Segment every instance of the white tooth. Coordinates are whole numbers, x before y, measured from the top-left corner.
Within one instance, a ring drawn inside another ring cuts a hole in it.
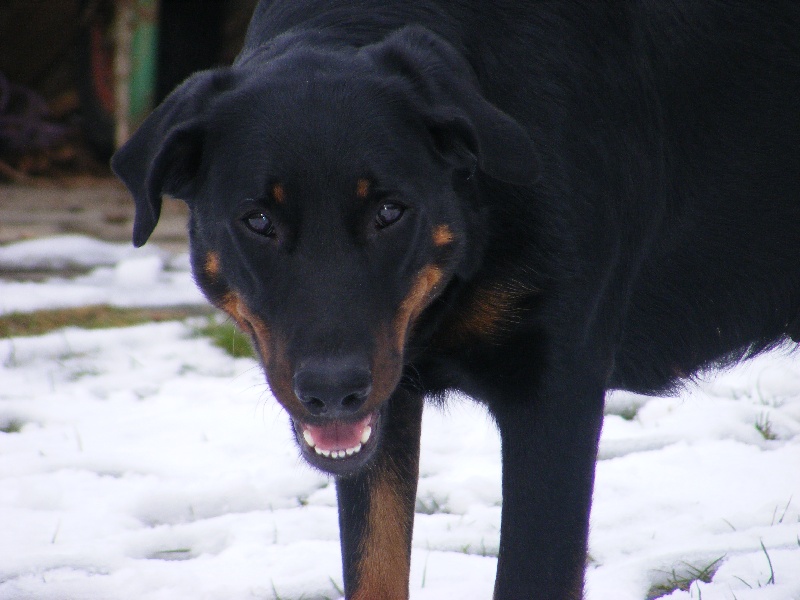
[[[322,453],[322,451],[318,448],[314,447],[316,448],[314,448],[317,454],[321,455]]]
[[[315,444],[314,440],[312,436],[308,430],[304,430],[303,432],[303,436],[306,443],[311,447],[315,447]]]
[[[331,452],[331,458],[336,459],[340,458],[339,457],[339,452],[335,450]]]
[[[359,443],[354,449],[354,453],[358,453],[361,449],[362,448],[362,444]]]
[[[331,451],[325,450],[318,450],[320,453],[321,454],[326,457],[330,457],[331,455]]]
[[[356,451],[355,448],[348,448],[346,451],[346,455],[349,456],[353,455],[355,452]]]
[[[368,424],[363,431],[361,438],[361,443],[364,444],[369,440],[372,432],[372,428]]]

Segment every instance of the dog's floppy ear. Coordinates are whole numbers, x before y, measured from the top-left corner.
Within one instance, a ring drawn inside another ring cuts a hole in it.
[[[166,193],[178,198],[187,199],[193,195],[195,180],[202,156],[205,134],[204,115],[209,105],[220,92],[228,87],[229,73],[225,70],[198,72],[180,86],[157,108],[147,118],[134,134],[114,155],[111,160],[112,171],[125,183],[135,199],[135,218],[133,232],[133,242],[136,247],[142,246],[151,235],[159,219],[162,202],[162,195]]]
[[[523,185],[533,183],[538,175],[538,157],[528,133],[513,118],[496,107],[483,96],[471,67],[455,48],[434,33],[420,26],[410,26],[388,36],[385,40],[365,50],[372,52],[375,62],[395,76],[402,75],[411,86],[412,101],[425,120],[440,153],[463,168],[472,169],[476,163],[486,174],[505,182]]]

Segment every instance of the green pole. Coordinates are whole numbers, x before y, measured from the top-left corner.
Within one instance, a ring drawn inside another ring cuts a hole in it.
[[[129,121],[134,128],[139,125],[153,108],[153,103],[156,79],[158,32],[158,0],[135,0],[135,14],[131,44],[131,72],[129,92]]]

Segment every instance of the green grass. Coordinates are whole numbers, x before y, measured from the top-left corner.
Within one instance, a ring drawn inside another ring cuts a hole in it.
[[[193,307],[159,308],[121,308],[99,305],[84,307],[37,311],[29,313],[11,313],[0,317],[0,338],[40,335],[69,326],[90,329],[110,328],[131,326],[145,323],[184,319],[199,314],[207,314],[209,309]]]
[[[661,571],[665,576],[663,581],[655,584],[649,589],[646,598],[648,600],[655,600],[678,590],[683,591],[689,591],[692,585],[697,581],[709,583],[712,579],[721,562],[726,557],[724,555],[703,566],[696,566],[686,562],[682,562],[679,566],[674,567],[669,571]]]
[[[627,421],[632,421],[637,417],[640,406],[633,405],[629,405],[620,410],[617,414],[623,419]]]
[[[15,419],[11,419],[1,424],[0,425],[0,433],[5,433],[9,434],[16,433],[20,433],[25,423],[23,421]]]
[[[196,335],[210,338],[212,343],[234,357],[255,357],[247,336],[243,334],[229,321],[221,321],[216,315],[210,315],[211,307],[120,308],[101,305],[83,307],[36,311],[28,313],[11,313],[0,317],[0,338],[8,338],[41,335],[67,327],[76,327],[86,329],[99,329],[125,327],[154,322],[181,320],[200,315],[207,315],[207,321],[194,329]],[[13,355],[9,360],[13,363]]]
[[[771,422],[767,413],[762,413],[759,417],[754,425],[756,429],[762,436],[765,440],[770,441],[778,439],[777,435],[772,428]]]
[[[641,408],[646,404],[646,400],[640,397],[628,396],[630,397],[619,397],[608,399],[605,408],[604,415],[615,415],[627,421],[631,421],[636,419]]]
[[[192,558],[191,553],[192,552],[190,548],[176,548],[178,549],[173,549],[158,551],[152,554],[149,558],[153,560],[165,560],[174,561],[187,560]]]
[[[329,576],[329,578],[330,582],[336,591],[336,593],[343,597],[345,594],[344,590],[339,586],[333,578]]]
[[[428,496],[424,497],[419,497],[416,499],[415,510],[416,513],[429,515],[438,514],[448,514],[450,510],[446,510],[444,506],[438,502],[438,500],[432,496]]]
[[[499,549],[491,549],[487,547],[483,538],[480,540],[480,547],[474,547],[470,544],[462,546],[459,550],[462,554],[482,556],[483,557],[494,556],[494,557],[498,556]]]
[[[233,357],[238,358],[253,358],[255,356],[247,336],[239,331],[232,323],[226,321],[221,323],[215,316],[210,316],[204,325],[197,327],[195,330],[196,335],[210,338],[213,344],[226,352]]]
[[[770,577],[763,585],[760,580],[754,585],[737,576],[734,577],[751,589],[762,588],[771,585],[775,585],[776,581],[775,574],[771,559],[762,539],[760,543],[761,548],[765,556],[770,572]],[[800,537],[798,537],[798,545],[800,545]]]

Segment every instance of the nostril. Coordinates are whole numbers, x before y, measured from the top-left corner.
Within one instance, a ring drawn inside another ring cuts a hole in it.
[[[342,401],[342,407],[346,410],[354,412],[360,408],[363,404],[367,396],[368,395],[362,392],[352,393],[346,396]]]
[[[343,418],[356,413],[362,408],[371,390],[372,384],[371,372],[359,358],[350,357],[342,359],[325,358],[318,360],[309,360],[300,365],[294,375],[293,381],[295,394],[312,416],[324,415],[329,418]]]
[[[308,397],[304,398],[301,398],[302,401],[308,409],[312,414],[317,415],[324,413],[326,410],[326,406],[324,402],[320,399],[315,397]]]

